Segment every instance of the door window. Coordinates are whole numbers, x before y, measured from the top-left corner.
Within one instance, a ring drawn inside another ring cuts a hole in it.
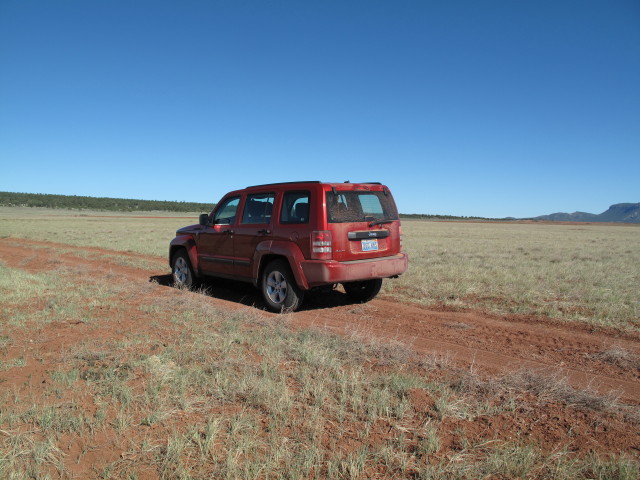
[[[236,213],[239,203],[240,197],[233,197],[224,201],[216,211],[214,215],[213,222],[215,224],[231,224],[235,223],[235,219]]]
[[[283,197],[282,207],[280,217],[280,224],[304,224],[309,222],[309,202],[310,192],[286,192]]]
[[[254,194],[248,195],[244,208],[241,224],[269,224],[271,220],[271,215],[273,208],[275,195],[272,193],[265,193],[261,194]]]

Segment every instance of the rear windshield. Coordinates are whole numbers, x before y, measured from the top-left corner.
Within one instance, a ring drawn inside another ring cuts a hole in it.
[[[391,195],[385,195],[384,192],[358,191],[329,191],[326,195],[328,223],[343,223],[384,220],[398,220],[398,215],[396,207]]]

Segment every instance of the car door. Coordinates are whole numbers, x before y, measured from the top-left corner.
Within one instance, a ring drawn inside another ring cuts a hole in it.
[[[207,275],[229,276],[233,274],[234,266],[234,229],[237,223],[237,212],[241,197],[234,196],[222,200],[212,214],[211,221],[196,238],[198,257],[198,263],[202,272]]]
[[[271,192],[260,192],[247,195],[245,200],[242,214],[237,225],[234,229],[234,274],[239,277],[244,277],[248,278],[252,277],[252,264],[256,247],[260,242],[271,237],[272,231],[272,215],[275,198],[275,193]]]
[[[310,259],[310,224],[314,224],[309,217],[313,216],[315,221],[315,216],[311,203],[311,192],[307,190],[289,190],[282,193],[282,201],[276,202],[280,205],[279,212],[279,220],[274,223],[273,234],[274,241],[295,242],[304,256]]]

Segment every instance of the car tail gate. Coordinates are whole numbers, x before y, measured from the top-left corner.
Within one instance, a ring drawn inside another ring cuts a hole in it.
[[[341,189],[335,186],[326,192],[327,221],[328,227],[331,231],[333,260],[343,261],[363,260],[394,255],[400,252],[400,223],[395,203],[391,194],[385,186],[374,186],[349,185],[350,189]]]

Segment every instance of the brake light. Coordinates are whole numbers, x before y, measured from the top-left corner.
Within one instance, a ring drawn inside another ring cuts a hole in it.
[[[311,237],[311,259],[332,259],[332,236],[330,231],[313,231]]]
[[[402,252],[403,248],[403,233],[402,226],[399,226],[399,231],[400,245],[400,249]]]

